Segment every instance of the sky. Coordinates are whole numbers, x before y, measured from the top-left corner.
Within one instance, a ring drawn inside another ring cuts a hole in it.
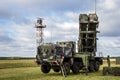
[[[1,0],[0,3],[0,57],[27,57],[35,57],[37,44],[36,43],[36,29],[34,28],[36,21],[39,17],[44,19],[43,24],[47,25],[47,26],[44,30],[44,42],[54,42],[52,43],[59,41],[76,41],[78,40],[79,28],[79,15],[85,13],[85,14],[94,13],[95,11],[95,0]],[[120,0],[96,0],[96,11],[99,18],[99,26],[98,31],[100,31],[101,32],[97,35],[99,39],[97,45],[98,45],[98,49],[97,54],[97,56],[99,52],[102,52],[105,57],[108,55],[113,56],[120,56],[120,32],[119,27],[120,29],[120,9],[119,11],[120,5]],[[52,40],[51,37],[51,33],[52,35]]]

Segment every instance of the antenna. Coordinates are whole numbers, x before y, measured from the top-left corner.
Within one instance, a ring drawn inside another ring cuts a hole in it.
[[[96,13],[96,0],[95,1],[95,6],[94,4],[95,10],[95,15]]]

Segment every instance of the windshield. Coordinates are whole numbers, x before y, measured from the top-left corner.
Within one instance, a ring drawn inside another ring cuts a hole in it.
[[[56,47],[56,54],[59,55],[63,55],[64,51],[63,53],[63,48],[61,47]]]
[[[71,48],[67,47],[64,47],[64,54],[66,55],[70,55],[71,53]]]

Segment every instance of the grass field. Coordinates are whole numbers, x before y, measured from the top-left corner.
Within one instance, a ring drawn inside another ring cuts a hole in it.
[[[66,78],[62,76],[60,72],[58,73],[53,72],[53,70],[49,71],[51,72],[47,74],[43,74],[40,70],[40,67],[35,64],[34,61],[35,60],[0,60],[0,80],[120,80],[120,77],[118,76],[102,76],[102,70],[103,66],[107,66],[106,61],[104,61],[104,65],[100,67],[100,71],[98,72],[88,73],[87,77],[85,74],[86,73],[80,73],[76,75],[75,75],[71,72],[69,76],[66,77]],[[120,65],[116,65],[115,62],[116,61],[112,61],[111,67],[112,66],[120,66]]]

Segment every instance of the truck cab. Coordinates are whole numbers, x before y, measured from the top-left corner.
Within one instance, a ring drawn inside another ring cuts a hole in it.
[[[38,46],[37,51],[36,59],[36,63],[39,65],[41,65],[41,71],[44,73],[49,73],[52,68],[55,72],[59,72],[60,71],[62,66],[64,65],[69,67],[67,71],[67,75],[70,71],[70,65],[72,65],[71,61],[72,63],[71,59],[73,56],[75,52],[75,42],[57,42],[56,44],[50,43],[45,44]]]

